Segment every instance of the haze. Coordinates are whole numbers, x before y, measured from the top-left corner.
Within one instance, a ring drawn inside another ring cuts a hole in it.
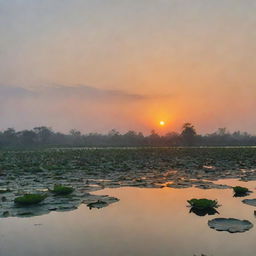
[[[0,0],[0,129],[11,127],[18,129],[28,129],[36,126],[45,125],[64,132],[76,127],[83,132],[106,132],[115,127],[122,132],[133,129],[147,133],[154,128],[160,131],[178,131],[184,122],[192,122],[200,133],[214,132],[218,127],[226,127],[231,130],[241,130],[255,133],[256,83],[255,71],[256,63],[256,1],[252,0],[157,0],[80,0],[46,0],[42,1],[28,0]],[[158,127],[161,120],[166,123],[165,127]]]

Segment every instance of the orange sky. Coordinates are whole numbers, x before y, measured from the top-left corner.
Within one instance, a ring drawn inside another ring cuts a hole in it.
[[[207,1],[201,0],[190,1],[166,0],[82,1],[53,1],[47,0],[42,2],[34,1],[4,1],[0,3],[1,15],[0,19],[1,47],[0,72],[0,90],[2,97],[0,113],[2,117],[0,129],[14,127],[19,129],[28,128],[41,124],[47,125],[64,132],[74,127],[86,132],[92,131],[105,132],[114,127],[123,131],[133,129],[145,132],[155,129],[164,132],[171,130],[178,131],[184,122],[193,122],[201,133],[212,132],[219,127],[226,127],[232,130],[246,130],[255,134],[256,120],[254,116],[256,104],[255,50],[256,40],[256,3],[252,1],[226,0]],[[66,87],[76,88],[77,85],[83,85],[98,91],[93,93],[85,91],[83,98],[78,92],[62,94]],[[28,90],[28,96],[20,95],[18,88]],[[166,121],[166,126],[160,129],[159,124],[160,119]],[[20,118],[17,109],[26,113],[25,118]],[[36,98],[29,93],[31,90],[37,94]],[[17,89],[7,91],[6,87]],[[54,89],[58,85],[58,92]]]

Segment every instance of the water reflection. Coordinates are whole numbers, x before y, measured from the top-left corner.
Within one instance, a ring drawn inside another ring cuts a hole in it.
[[[219,213],[216,209],[212,208],[203,209],[199,209],[195,207],[191,207],[189,213],[193,213],[199,216],[212,215],[219,214]]]
[[[225,256],[254,256],[256,248],[255,241],[256,231],[255,227],[244,233],[231,234],[227,232],[220,232],[209,228],[207,222],[215,217],[206,214],[202,217],[189,213],[187,206],[187,200],[194,198],[202,198],[217,199],[221,205],[218,217],[244,219],[255,224],[254,207],[241,202],[241,198],[234,198],[232,189],[206,189],[190,188],[182,189],[166,188],[160,189],[125,187],[126,188],[106,189],[94,193],[99,195],[106,194],[119,198],[120,201],[105,208],[89,210],[85,205],[81,205],[78,209],[71,212],[52,212],[46,215],[29,218],[14,218],[0,219],[0,255],[21,256],[35,255],[40,256],[50,255],[55,256],[86,256],[153,256],[157,255],[166,256],[172,255],[185,256],[199,255],[203,254],[216,256],[220,255]],[[256,198],[255,193],[256,182],[242,182],[231,180],[217,181],[217,183],[231,185],[244,185],[254,192],[248,196],[249,199]]]
[[[250,193],[246,194],[242,194],[236,193],[232,196],[235,197],[247,197],[249,194]]]

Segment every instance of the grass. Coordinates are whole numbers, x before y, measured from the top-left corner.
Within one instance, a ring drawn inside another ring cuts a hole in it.
[[[37,204],[43,201],[47,196],[48,195],[42,194],[25,194],[25,195],[18,197],[15,198],[14,201],[16,204],[25,205],[30,205]]]
[[[54,185],[54,186],[53,190],[49,190],[52,192],[57,195],[66,195],[70,194],[75,190],[73,189],[75,188],[66,186],[60,185]]]
[[[235,186],[234,188],[233,186],[233,190],[235,194],[235,196],[243,196],[248,194],[249,193],[249,189],[248,188],[239,186]]]
[[[217,200],[201,199],[192,199],[187,201],[190,205],[192,207],[199,210],[211,209],[216,208],[218,207],[218,203]]]

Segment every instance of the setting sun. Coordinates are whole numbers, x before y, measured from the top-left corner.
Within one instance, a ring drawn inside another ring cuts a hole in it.
[[[165,122],[163,121],[161,121],[159,122],[160,126],[164,126],[165,124]]]

